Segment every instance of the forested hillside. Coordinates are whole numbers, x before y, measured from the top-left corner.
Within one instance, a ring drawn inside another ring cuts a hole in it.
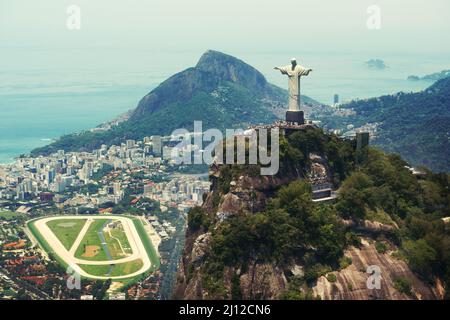
[[[447,298],[450,281],[450,235],[442,219],[450,214],[450,175],[428,173],[420,178],[414,176],[400,157],[373,149],[356,153],[351,143],[315,130],[294,133],[281,143],[281,170],[276,177],[260,177],[255,166],[236,166],[224,165],[211,171],[212,190],[202,207],[193,208],[190,213],[185,251],[176,296],[184,298],[306,299],[329,298],[327,291],[334,292],[331,297],[346,299],[396,298],[401,299],[426,299],[443,298],[443,292],[435,288],[445,288]],[[313,203],[311,186],[305,179],[312,167],[310,154],[320,155],[326,161],[332,183],[341,190],[336,202]],[[366,286],[366,268],[371,264],[379,264],[383,269],[383,290],[371,291]]]
[[[359,100],[343,105],[342,109],[351,109],[356,113],[347,117],[328,117],[323,120],[333,126],[338,126],[343,128],[348,124],[352,124],[356,127],[369,123],[378,123],[377,135],[372,142],[387,152],[399,153],[405,160],[416,166],[423,165],[435,171],[450,172],[450,78],[445,78],[437,82],[424,91],[416,93],[401,93],[364,100]]]

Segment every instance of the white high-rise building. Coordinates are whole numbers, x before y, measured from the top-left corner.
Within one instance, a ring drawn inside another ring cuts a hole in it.
[[[121,194],[121,186],[120,182],[115,182],[113,185],[113,191],[115,196],[120,196]]]
[[[128,149],[133,148],[134,148],[136,144],[135,140],[126,140],[126,146]]]

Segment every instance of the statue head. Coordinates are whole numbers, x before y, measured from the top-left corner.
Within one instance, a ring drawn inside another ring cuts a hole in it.
[[[292,66],[295,67],[297,64],[296,58],[292,58],[291,61]]]

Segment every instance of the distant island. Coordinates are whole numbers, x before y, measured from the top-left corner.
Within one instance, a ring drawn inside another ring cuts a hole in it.
[[[387,68],[387,66],[383,60],[379,59],[371,59],[365,62],[366,66],[367,66],[371,69],[373,69],[382,70]]]
[[[422,80],[431,81],[437,81],[446,78],[450,76],[450,70],[445,70],[438,72],[434,73],[421,77],[420,77],[416,75],[412,75],[408,76],[407,80],[412,81],[418,81]]]

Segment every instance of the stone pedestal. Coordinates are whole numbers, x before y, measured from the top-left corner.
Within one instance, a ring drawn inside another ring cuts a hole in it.
[[[302,111],[287,111],[286,114],[286,121],[289,122],[301,124],[303,124],[305,123],[304,118],[304,112]]]

